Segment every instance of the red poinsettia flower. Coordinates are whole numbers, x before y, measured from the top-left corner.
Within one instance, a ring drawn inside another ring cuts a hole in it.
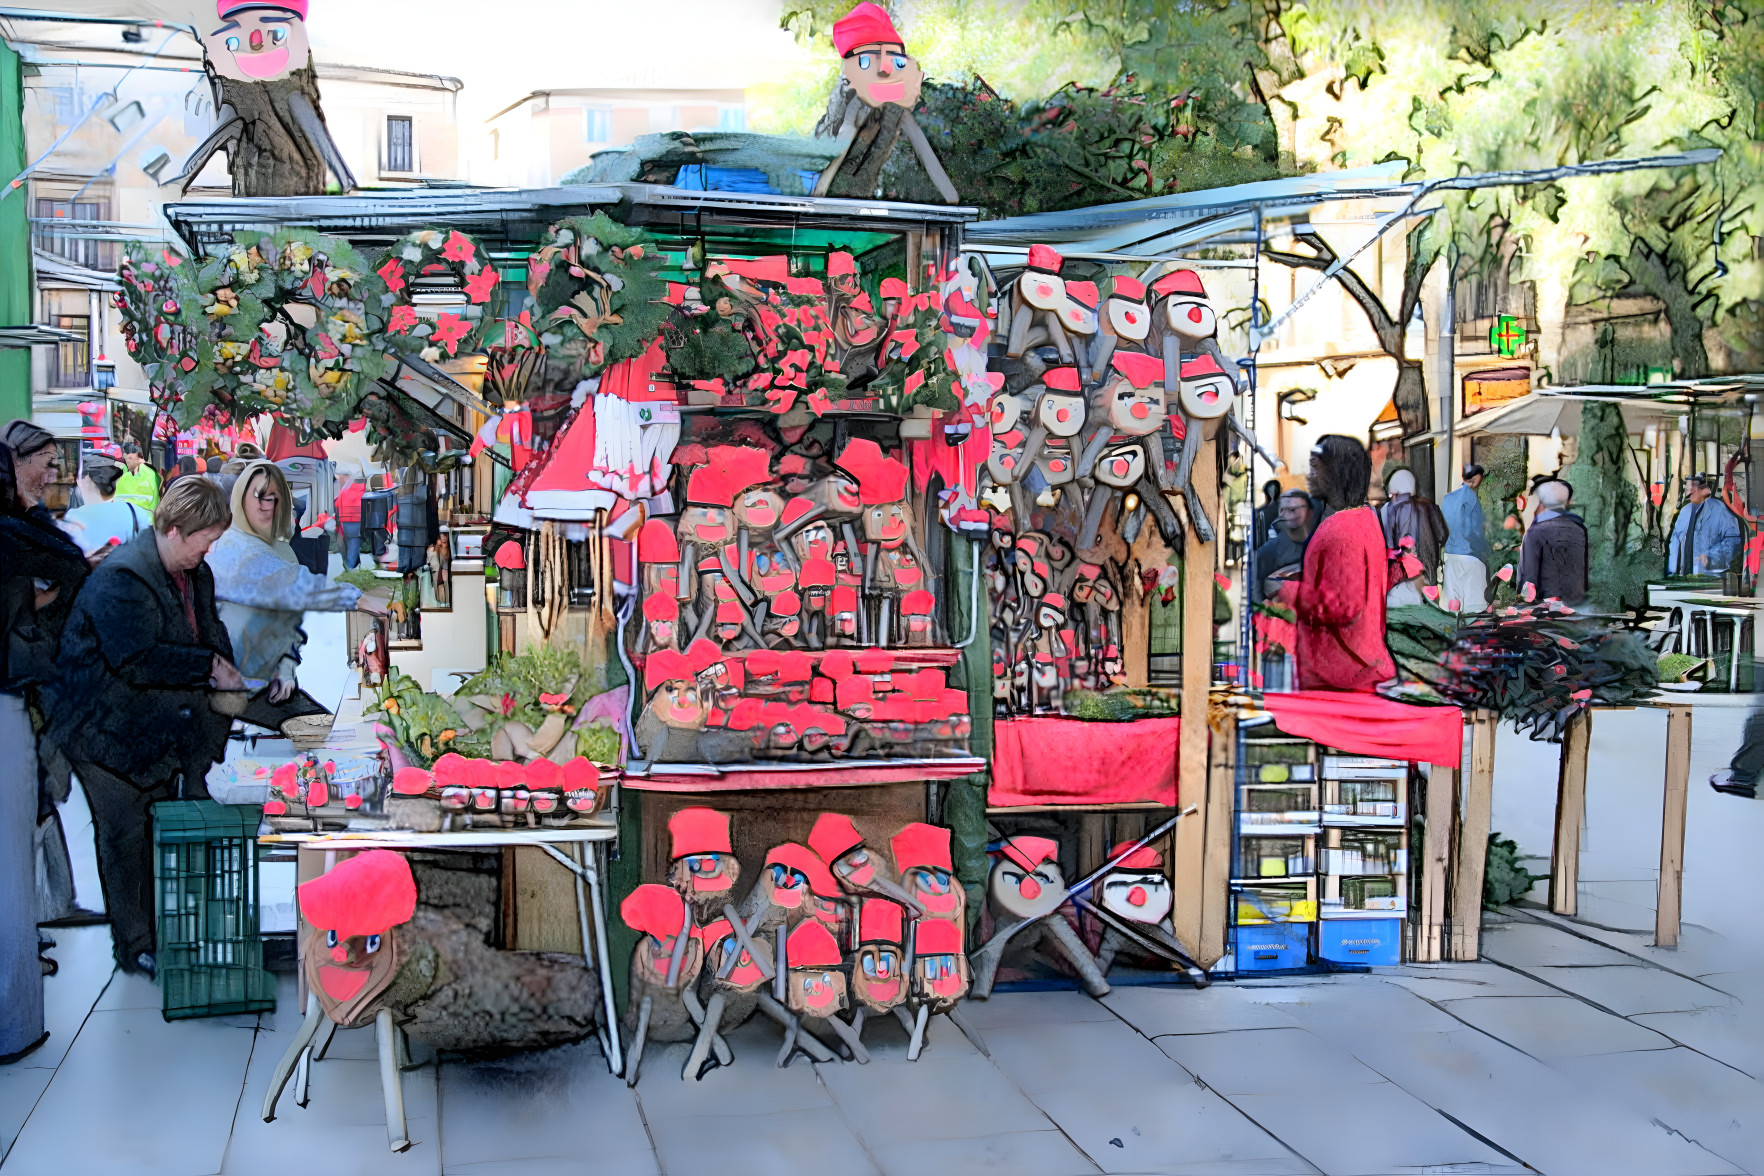
[[[832,402],[823,389],[816,389],[807,396],[807,404],[817,417],[824,415],[832,406]]]
[[[464,288],[472,303],[477,304],[487,301],[500,279],[500,274],[492,267],[486,266],[476,275],[468,279],[465,283]]]
[[[405,288],[404,272],[401,263],[396,259],[389,259],[375,272],[384,279],[389,290],[395,293]]]
[[[328,360],[337,358],[342,354],[328,333],[320,332],[314,341],[316,357],[323,360]]]
[[[314,266],[308,279],[304,285],[314,298],[323,298],[327,283],[325,271],[320,266]]]
[[[456,354],[459,344],[470,331],[470,324],[461,316],[444,312],[437,319],[432,337],[437,342],[445,345],[450,356]]]
[[[502,698],[500,704],[501,713],[506,717],[512,715],[516,706],[516,701],[512,694],[505,693]]]
[[[798,389],[782,386],[778,386],[773,388],[766,393],[766,398],[773,412],[777,414],[787,413],[794,405],[798,394]]]
[[[406,333],[420,321],[414,309],[406,305],[395,305],[392,310],[387,329],[393,333]]]
[[[469,238],[456,230],[450,232],[440,256],[448,261],[469,262],[473,260],[475,255],[475,247]]]

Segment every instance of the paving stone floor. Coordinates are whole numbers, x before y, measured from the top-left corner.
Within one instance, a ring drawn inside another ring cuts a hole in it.
[[[905,1060],[905,1035],[891,1019],[866,1028],[873,1062],[774,1066],[778,1032],[757,1020],[730,1034],[737,1061],[692,1087],[679,1081],[685,1046],[650,1047],[636,1091],[609,1075],[594,1042],[486,1063],[437,1062],[419,1047],[403,1081],[413,1147],[401,1156],[388,1153],[371,1031],[340,1031],[329,1058],[314,1066],[308,1108],[285,1098],[277,1121],[265,1125],[257,1114],[271,1070],[297,1025],[290,976],[275,1014],[166,1024],[151,983],[111,971],[106,927],[57,930],[61,973],[47,982],[50,1044],[0,1075],[0,1136],[6,1176],[425,1173],[465,1176],[679,1173],[1013,1173],[1019,1176],[1076,1176],[1081,1173],[1547,1173],[1553,1176],[1709,1176],[1764,1171],[1764,983],[1710,935],[1694,935],[1677,954],[1648,949],[1640,937],[1566,924],[1535,912],[1510,910],[1488,927],[1484,961],[1182,987],[1120,987],[1100,1002],[1075,991],[1011,992],[965,1006],[975,1039],[939,1018],[919,1063]]]

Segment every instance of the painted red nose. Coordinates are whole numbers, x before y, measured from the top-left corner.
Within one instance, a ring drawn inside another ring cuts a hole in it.
[[[1189,308],[1188,316],[1192,322],[1197,324],[1201,322],[1203,318],[1203,312],[1198,306]]]
[[[1130,891],[1127,897],[1127,901],[1136,907],[1145,905],[1147,901],[1147,894],[1143,887],[1135,886]]]
[[[1040,885],[1033,877],[1025,877],[1020,884],[1020,894],[1027,900],[1037,899],[1041,891]]]
[[[261,51],[263,47],[264,38],[261,30],[253,30],[249,36],[249,43],[253,52]]]
[[[346,946],[339,944],[338,946],[331,948],[330,953],[332,959],[339,964],[347,963],[348,959],[348,950]]]
[[[1059,422],[1064,423],[1069,421],[1072,415],[1069,409],[1062,408],[1056,411],[1056,417]]]

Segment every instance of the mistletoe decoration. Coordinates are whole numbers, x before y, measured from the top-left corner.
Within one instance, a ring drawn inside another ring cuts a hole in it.
[[[554,226],[528,262],[527,286],[538,311],[541,342],[577,376],[592,376],[611,364],[642,355],[652,344],[669,315],[667,282],[659,276],[666,259],[647,232],[617,223],[600,211],[591,216],[570,218]]]
[[[184,299],[179,322],[197,342],[197,368],[176,412],[181,425],[189,426],[213,402],[235,419],[271,412],[295,426],[303,438],[334,430],[353,416],[363,389],[386,371],[386,359],[375,344],[381,323],[374,306],[380,295],[362,257],[345,241],[297,230],[284,230],[270,236],[239,235],[232,250],[202,262],[194,278],[195,297]]]
[[[384,312],[386,343],[394,349],[434,363],[478,350],[486,329],[496,318],[497,289],[502,277],[481,244],[457,230],[424,229],[412,233],[392,245],[375,266],[374,273],[384,287],[379,299]],[[422,297],[442,299],[424,304]]]
[[[182,257],[167,247],[128,242],[118,273],[120,288],[112,300],[121,317],[120,328],[128,353],[145,371],[153,404],[162,411],[172,410],[183,396],[184,388],[199,365],[198,338],[182,324],[184,305],[196,296],[191,269]]]
[[[1558,742],[1570,717],[1589,705],[1625,705],[1652,692],[1658,684],[1657,658],[1645,645],[1640,629],[1611,626],[1608,621],[1581,615],[1554,601],[1462,617],[1425,606],[1406,606],[1390,610],[1386,640],[1403,679],[1412,684],[1410,690],[1462,706],[1492,709],[1534,739]]]

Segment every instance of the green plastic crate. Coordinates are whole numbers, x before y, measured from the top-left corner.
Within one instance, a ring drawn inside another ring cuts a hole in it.
[[[153,806],[153,823],[157,940],[157,974],[162,993],[162,1013],[167,1020],[270,1011],[276,1006],[276,978],[263,968],[259,915],[257,831],[261,821],[260,806],[231,806],[203,800],[163,802]]]

